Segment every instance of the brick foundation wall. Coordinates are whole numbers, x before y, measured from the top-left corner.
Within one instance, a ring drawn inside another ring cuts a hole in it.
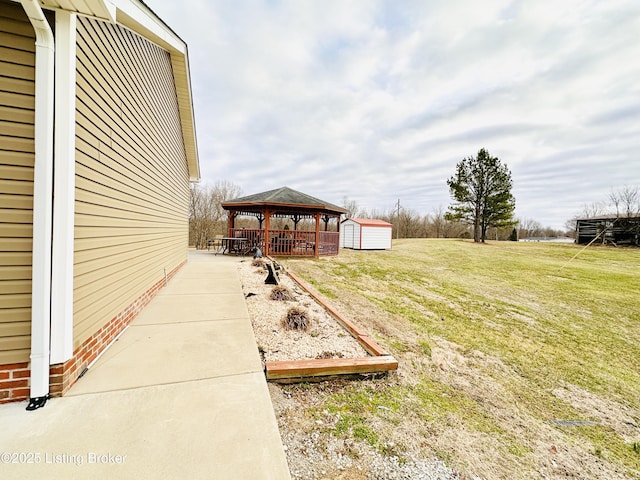
[[[75,382],[83,371],[124,329],[151,300],[166,283],[163,277],[121,312],[75,350],[72,358],[63,363],[50,366],[50,396],[55,397],[64,395]],[[4,403],[27,400],[30,396],[29,383],[30,371],[29,362],[0,365],[0,404]],[[166,280],[171,279],[184,265],[186,261],[179,265],[167,275]]]
[[[0,404],[5,403],[24,400],[29,398],[29,384],[30,370],[28,361],[23,363],[19,363],[0,365]]]

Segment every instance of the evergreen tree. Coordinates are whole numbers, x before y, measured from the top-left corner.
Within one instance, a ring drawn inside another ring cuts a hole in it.
[[[504,227],[514,225],[515,199],[511,193],[512,185],[511,172],[497,157],[493,157],[483,148],[478,151],[477,157],[467,157],[457,164],[455,174],[447,180],[451,195],[456,203],[450,205],[445,218],[450,221],[460,221],[474,225],[474,242],[485,242],[488,227]]]

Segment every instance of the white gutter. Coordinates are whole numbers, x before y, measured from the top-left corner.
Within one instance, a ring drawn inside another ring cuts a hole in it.
[[[54,62],[54,38],[51,29],[37,0],[21,0],[22,5],[36,33],[35,102],[35,154],[33,212],[32,302],[30,400],[26,410],[33,410],[45,405],[49,393],[49,353],[50,331],[52,212],[53,148]]]

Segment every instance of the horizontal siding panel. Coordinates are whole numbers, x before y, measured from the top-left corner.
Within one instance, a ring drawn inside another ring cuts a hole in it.
[[[11,180],[21,180],[31,182],[33,181],[33,167],[27,167],[8,165],[0,165],[0,179]],[[2,136],[0,136],[0,142],[3,142]],[[32,184],[30,184],[31,188],[32,190]]]
[[[30,235],[17,235],[13,238],[4,234],[7,233],[13,233],[16,229],[10,229],[0,224],[0,251],[5,252],[27,252],[31,253],[32,249],[32,239]],[[32,229],[24,228],[25,233],[31,233]]]
[[[6,324],[16,322],[31,322],[31,301],[29,296],[28,302],[26,302],[30,305],[20,308],[10,308],[0,309],[0,323]]]
[[[18,336],[23,337],[28,337],[30,334],[31,325],[29,321],[24,322],[16,322],[6,323],[0,322],[0,338],[5,337],[14,337]]]
[[[0,104],[0,120],[7,121],[22,123],[28,123],[33,125],[35,120],[34,110],[21,108],[17,108],[12,106],[8,106],[4,104]]]
[[[4,223],[0,223],[0,237],[4,237],[5,239],[16,238],[25,238],[29,240],[30,244],[29,248],[31,248],[31,245],[33,233],[33,225],[29,224],[20,224]],[[0,238],[1,242],[2,238]]]
[[[89,261],[77,262],[75,287],[79,289],[86,285],[91,285],[102,278],[106,278],[123,271],[131,265],[141,264],[147,262],[151,268],[158,256],[163,251],[157,247],[164,247],[172,243],[163,242],[161,245],[157,243],[144,247],[135,248],[136,244],[128,244],[129,250],[118,249],[118,253],[111,254],[110,256],[94,257]],[[174,243],[174,247],[179,247],[182,239],[177,237]],[[88,256],[86,252],[84,256]]]
[[[162,228],[163,224],[170,227],[173,223],[169,222],[161,222],[149,220],[144,222],[130,218],[126,218],[108,217],[77,213],[75,216],[76,225],[79,227],[95,227],[102,230],[112,228]],[[82,204],[78,202],[76,205],[80,208]]]
[[[0,46],[0,62],[18,65],[29,66],[34,66],[34,49],[32,52],[20,50],[8,47]]]
[[[4,209],[0,209],[0,223],[28,224],[31,224],[33,217],[33,212],[30,210]]]
[[[4,62],[0,61],[0,65],[1,71],[3,76],[7,78],[14,78],[35,81],[35,66],[20,65],[12,63]]]
[[[0,9],[0,24],[2,27],[2,31],[12,34],[29,38],[34,45],[32,50],[35,51],[35,34],[33,28],[28,20],[24,11],[20,5],[13,5],[13,11],[8,9],[12,7],[3,6]]]
[[[25,349],[21,350],[10,351],[4,352],[0,351],[0,364],[7,364],[28,362],[30,359],[30,349]]]
[[[3,80],[2,85],[3,90],[0,90],[0,105],[13,108],[25,110],[25,115],[28,114],[32,117],[31,121],[33,122],[35,117],[35,96],[9,91],[4,91],[4,82]],[[0,64],[0,68],[6,65]],[[2,79],[6,81],[8,79]]]
[[[179,218],[164,217],[161,212],[149,210],[142,212],[135,211],[135,209],[122,209],[113,207],[106,205],[100,205],[78,202],[76,205],[76,217],[78,226],[115,227],[134,227],[149,228],[151,227],[172,228],[172,226],[182,227],[182,223]],[[125,216],[128,217],[126,221],[121,218]]]
[[[76,247],[79,251],[81,244],[80,240],[101,238],[112,239],[114,242],[118,238],[128,239],[126,240],[136,242],[141,238],[146,235],[158,234],[166,237],[166,230],[158,227],[140,228],[104,228],[100,230],[95,227],[80,227],[76,226],[74,230],[76,238]]]
[[[188,190],[186,184],[182,190],[174,185],[169,184],[152,186],[144,177],[126,170],[121,163],[111,159],[104,155],[100,155],[100,161],[88,162],[86,155],[78,155],[78,161],[76,171],[79,178],[79,183],[77,195],[80,200],[84,201],[84,195],[93,192],[97,188],[101,188],[103,193],[110,197],[120,197],[124,194],[134,198],[130,200],[148,209],[159,210],[170,216],[184,216],[184,209],[188,202]],[[114,173],[115,168],[121,171],[118,173]],[[111,196],[106,189],[111,189]],[[83,183],[81,179],[89,181]],[[91,163],[91,167],[85,164]],[[124,197],[129,201],[129,197]]]
[[[0,295],[0,309],[15,309],[26,308],[31,306],[31,293],[27,294]]]
[[[76,268],[85,268],[81,265],[86,265],[93,261],[99,261],[103,258],[112,258],[117,255],[124,255],[135,251],[145,253],[152,251],[161,251],[162,247],[167,243],[167,237],[164,232],[158,235],[135,236],[128,239],[126,237],[106,238],[94,238],[82,241],[92,245],[93,248],[82,250],[78,249],[74,257],[74,261],[79,266]],[[175,242],[183,241],[180,233],[175,238]],[[94,250],[100,249],[100,256]],[[81,273],[85,273],[91,269],[86,269]],[[115,240],[119,244],[114,244]],[[99,248],[95,245],[101,245]]]
[[[7,267],[12,266],[26,266],[30,271],[32,258],[31,252],[11,252],[3,251],[0,247],[0,265]]]
[[[0,265],[0,292],[5,293],[30,293],[31,291],[29,286],[25,289],[23,281],[31,279],[31,265],[4,265]],[[14,281],[18,283],[10,283]]]
[[[92,160],[86,155],[82,154],[77,157],[78,165],[77,174],[101,184],[116,189],[124,188],[133,195],[143,198],[145,203],[166,201],[174,198],[176,191],[167,190],[168,185],[154,184],[149,181],[149,176],[141,173],[141,168],[133,166],[134,158],[127,158],[130,154],[122,150],[121,155],[117,155],[108,145],[102,145],[99,161]],[[171,208],[176,204],[172,202],[168,204],[159,203],[164,208]],[[91,167],[89,171],[83,169],[79,166]],[[118,157],[120,161],[113,159]],[[96,177],[96,173],[101,174]],[[149,166],[153,165],[150,161]],[[83,148],[82,144],[79,149]]]
[[[0,191],[10,195],[21,196],[27,196],[32,199],[31,194],[33,190],[33,182],[29,181],[14,180],[0,179]],[[2,168],[0,168],[0,176],[2,173]]]
[[[152,215],[159,214],[166,216],[167,212],[166,206],[154,204],[149,205],[148,198],[144,198],[136,191],[137,196],[133,196],[122,191],[115,190],[111,188],[84,177],[77,177],[76,182],[76,187],[83,190],[83,201],[96,204],[101,200],[103,205],[118,209],[141,213],[148,212]],[[176,207],[175,214],[177,218],[181,217],[181,210]]]
[[[92,139],[85,130],[79,129],[78,138],[94,149],[100,149],[100,165],[93,165],[106,175],[113,175],[115,179],[122,181],[123,177],[127,179],[134,179],[139,183],[147,182],[152,190],[152,194],[159,198],[170,198],[172,192],[166,190],[167,184],[165,177],[159,176],[150,166],[158,167],[154,165],[153,156],[146,159],[131,154],[135,146],[122,147],[118,142],[111,141],[101,133]],[[77,147],[83,152],[83,143]],[[80,162],[86,161],[86,158],[79,158]],[[114,174],[114,169],[120,174]],[[89,149],[86,154],[91,154]],[[163,173],[168,176],[168,171]],[[143,186],[138,184],[138,188]]]
[[[15,209],[31,210],[33,205],[33,200],[31,196],[23,195],[8,194],[0,193],[0,209],[4,209],[8,208]],[[0,190],[0,192],[4,192],[4,190]],[[1,219],[0,217],[0,221],[4,221]]]
[[[162,56],[155,50],[156,55],[144,53],[144,62],[140,62],[139,66],[143,68],[147,65],[153,64],[154,70],[149,70],[140,75],[139,71],[126,68],[125,60],[129,58],[134,61],[141,59],[136,57],[136,51],[121,41],[121,37],[111,37],[104,47],[104,52],[107,57],[107,63],[121,69],[121,75],[111,76],[103,64],[92,64],[89,73],[104,78],[110,78],[114,81],[101,83],[109,97],[126,99],[123,108],[127,113],[121,117],[123,121],[132,121],[132,125],[137,126],[146,124],[148,128],[135,130],[139,138],[143,139],[148,144],[152,144],[154,138],[156,143],[162,144],[162,148],[171,150],[175,149],[175,142],[181,139],[174,136],[174,142],[167,142],[166,134],[170,132],[159,130],[156,122],[145,122],[145,109],[153,114],[160,110],[165,118],[170,114],[174,115],[173,121],[179,121],[176,102],[173,109],[167,107],[166,103],[154,111],[154,107],[170,96],[175,97],[172,74],[170,78],[171,82],[171,91],[163,90],[158,80],[163,77],[155,70],[163,65],[170,66],[169,57],[164,51]],[[90,36],[87,40],[88,45],[91,50],[98,48],[96,44],[92,43],[94,36]],[[142,90],[139,85],[146,82],[152,83],[151,88]],[[162,94],[151,94],[151,90]],[[112,46],[119,46],[116,52]]]
[[[128,245],[139,243],[144,244],[150,242],[157,241],[162,244],[166,236],[165,231],[160,231],[153,233],[148,232],[129,236],[97,237],[93,236],[82,238],[76,237],[75,246],[75,258],[83,258],[83,262],[96,255],[90,251],[112,247],[117,248],[121,247],[126,249]],[[86,252],[88,257],[81,257]]]
[[[6,352],[14,350],[30,350],[30,335],[24,335],[22,336],[18,336],[0,337],[0,352]]]
[[[34,139],[34,125],[32,124],[19,123],[0,120],[0,131],[2,131],[4,135],[16,137],[21,137],[30,139]]]
[[[11,45],[15,48],[24,51],[35,52],[35,44],[34,39],[27,36],[20,35],[16,35],[15,32],[10,32],[4,31],[8,29],[6,25],[3,24],[3,31],[0,32],[0,45]]]
[[[0,292],[3,292],[0,296],[4,296],[16,294],[31,294],[31,281],[29,277],[29,280],[14,280],[16,279],[6,280],[0,279]]]
[[[5,77],[2,80],[2,87],[3,91],[18,95],[29,96],[33,99],[34,97],[34,81],[32,80],[21,78],[8,78],[3,75],[1,76]]]
[[[6,135],[0,135],[0,145],[2,145],[2,148],[6,150],[23,152],[28,153],[34,153],[35,151],[34,143],[32,139],[13,137]]]
[[[34,154],[22,152],[4,151],[2,154],[2,164],[0,164],[0,183],[3,179],[10,180],[20,179],[23,180],[32,181],[33,179]],[[22,173],[18,174],[16,170],[7,170],[8,167],[26,167],[29,169],[26,174]],[[7,193],[2,184],[0,184],[4,193]]]
[[[98,115],[87,111],[89,109],[80,102],[77,103],[76,118],[81,125],[81,129],[77,131],[77,135],[98,149],[101,147],[101,144],[107,145],[111,145],[112,140],[111,129]],[[79,95],[77,99],[81,100],[82,99]]]

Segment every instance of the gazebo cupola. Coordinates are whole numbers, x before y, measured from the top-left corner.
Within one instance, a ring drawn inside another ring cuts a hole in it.
[[[222,207],[228,211],[229,221],[228,237],[245,239],[248,245],[259,247],[265,255],[292,256],[306,256],[337,255],[339,247],[339,232],[341,215],[348,213],[345,209],[311,196],[287,187],[281,188],[222,202]],[[257,228],[237,228],[236,219],[240,216],[254,217],[257,222]],[[292,222],[294,228],[278,228],[274,219],[285,219]]]

